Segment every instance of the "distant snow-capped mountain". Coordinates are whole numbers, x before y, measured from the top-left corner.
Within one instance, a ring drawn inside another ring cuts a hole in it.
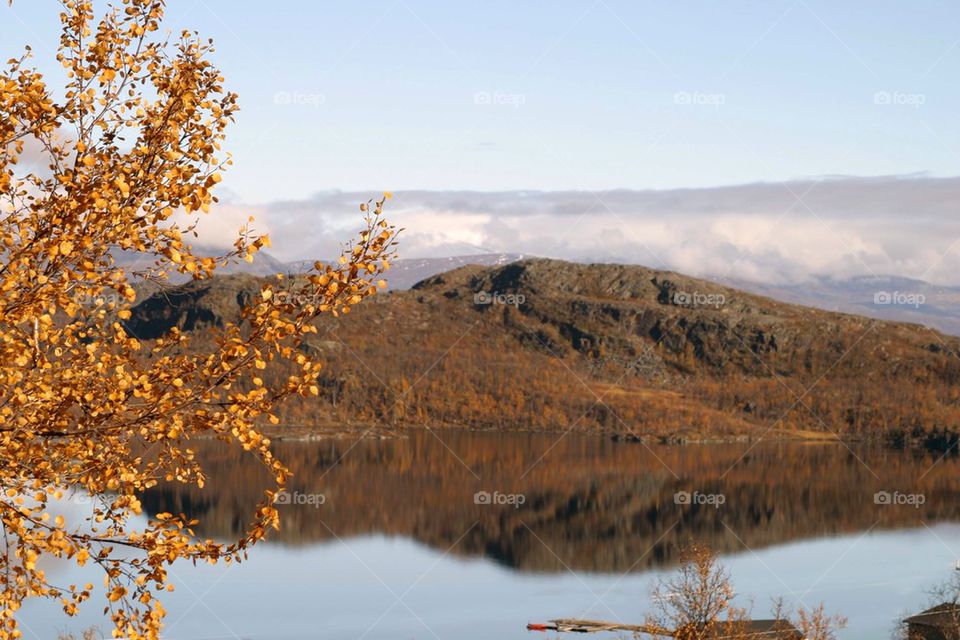
[[[877,276],[869,275],[840,279],[824,276],[816,277],[805,283],[778,285],[728,278],[716,279],[724,284],[785,302],[820,308],[825,310],[851,313],[881,319],[922,324],[953,335],[960,335],[960,288],[932,284],[921,280],[889,275]]]
[[[415,284],[427,278],[467,265],[489,266],[502,266],[529,257],[522,254],[490,253],[437,258],[402,258],[391,262],[391,266],[384,276],[390,290],[404,290],[409,289]],[[312,265],[314,261],[296,261],[287,264],[288,270],[292,273],[297,273],[308,270]]]

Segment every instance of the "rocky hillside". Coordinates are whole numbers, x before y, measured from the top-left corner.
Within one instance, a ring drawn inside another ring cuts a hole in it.
[[[495,267],[468,266],[423,280],[412,289],[377,296],[343,319],[325,319],[305,349],[326,361],[321,401],[287,407],[286,418],[295,423],[317,424],[465,426],[508,429],[608,431],[629,438],[702,438],[743,434],[844,435],[920,441],[932,446],[952,445],[960,411],[960,340],[916,325],[888,322],[786,304],[674,273],[620,265],[587,265],[535,258]],[[225,321],[238,321],[241,306],[260,288],[260,278],[234,274],[152,295],[135,308],[128,327],[137,336],[148,340],[175,326],[194,333],[199,349]]]

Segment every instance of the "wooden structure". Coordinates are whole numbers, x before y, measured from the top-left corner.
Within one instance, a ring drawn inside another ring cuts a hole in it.
[[[918,614],[907,618],[904,621],[907,626],[908,638],[912,640],[960,640],[960,604],[952,603],[943,603]]]
[[[717,629],[712,638],[718,640],[803,640],[803,635],[790,621],[779,619],[770,619],[766,620],[747,620],[740,623],[722,623],[717,625]],[[527,625],[527,630],[582,633],[620,631],[647,634],[651,636],[664,638],[679,637],[676,632],[650,625],[635,625],[601,621],[576,619],[556,619],[543,624],[532,623]],[[960,640],[950,636],[948,640]]]

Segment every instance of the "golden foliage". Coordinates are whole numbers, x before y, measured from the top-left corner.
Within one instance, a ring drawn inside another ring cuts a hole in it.
[[[718,637],[745,638],[745,625],[748,619],[746,610],[733,606],[735,591],[730,579],[729,571],[718,563],[716,554],[708,547],[692,542],[681,550],[679,566],[675,575],[662,581],[656,588],[653,595],[655,611],[648,617],[647,625],[664,630],[666,635],[683,640],[707,640]]]
[[[175,331],[145,345],[124,327],[136,294],[110,252],[130,249],[156,257],[155,266],[141,276],[161,279],[172,271],[205,280],[230,259],[249,259],[270,240],[243,228],[232,251],[220,258],[198,257],[183,240],[194,226],[179,227],[171,217],[181,211],[194,220],[218,200],[212,193],[230,159],[220,151],[227,127],[237,110],[237,96],[225,90],[220,72],[207,60],[213,46],[187,31],[172,39],[156,39],[163,18],[164,0],[125,0],[96,17],[91,1],[63,0],[58,56],[68,78],[67,86],[53,91],[40,73],[26,66],[31,53],[10,60],[0,74],[0,432],[0,519],[4,541],[0,558],[0,640],[20,637],[15,615],[27,597],[55,598],[71,616],[91,595],[93,586],[55,586],[37,563],[45,555],[101,566],[116,637],[158,638],[164,611],[156,595],[169,587],[166,566],[178,559],[236,562],[279,521],[272,500],[290,475],[256,425],[274,418],[274,407],[287,397],[316,394],[320,366],[297,348],[321,313],[342,314],[377,290],[377,281],[393,252],[395,230],[380,218],[384,199],[364,206],[367,226],[336,266],[317,264],[287,297],[274,296],[271,284],[244,309],[243,322],[212,330],[212,348],[201,354],[188,349],[189,337]],[[196,537],[188,518],[162,512],[138,529],[131,519],[142,514],[138,494],[164,480],[203,487],[204,473],[187,444],[199,436],[214,437],[242,448],[270,470],[277,486],[266,491],[242,537],[228,545]],[[69,522],[51,513],[57,501],[76,493],[94,497],[85,521]],[[274,362],[285,362],[288,373],[280,385],[264,386],[257,373]],[[39,170],[22,169],[27,153],[40,155]]]
[[[691,542],[680,551],[680,563],[675,575],[660,581],[654,592],[654,612],[648,617],[647,626],[662,631],[653,635],[686,640],[713,640],[719,638],[734,640],[747,640],[760,636],[750,626],[748,611],[733,604],[736,593],[728,570],[719,563],[715,551],[704,545]],[[847,624],[843,616],[826,614],[823,602],[812,608],[801,607],[794,613],[782,597],[773,601],[773,629],[779,632],[776,637],[795,637],[807,640],[836,640],[836,632]]]

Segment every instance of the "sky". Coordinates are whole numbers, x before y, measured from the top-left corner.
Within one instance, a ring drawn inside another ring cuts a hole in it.
[[[718,261],[749,276],[712,241],[667,247],[663,238],[643,235],[659,224],[680,233],[703,218],[702,199],[716,188],[738,186],[746,196],[757,183],[777,184],[789,200],[766,199],[768,210],[725,210],[708,221],[734,240],[732,252],[763,251],[777,264],[778,277],[880,270],[953,282],[960,268],[949,247],[960,232],[940,202],[926,201],[960,167],[960,132],[953,121],[960,105],[959,3],[947,2],[778,0],[562,1],[476,1],[388,0],[243,2],[220,0],[169,0],[168,27],[194,29],[217,42],[216,60],[243,109],[226,142],[236,161],[222,184],[224,225],[252,210],[267,230],[287,229],[289,243],[274,250],[281,258],[308,257],[303,251],[334,244],[356,226],[356,207],[331,212],[318,205],[345,192],[363,200],[388,189],[398,194],[394,215],[415,240],[406,255],[445,255],[468,250],[520,251],[571,258],[587,255],[656,263],[688,270]],[[0,55],[10,57],[29,41],[41,69],[50,68],[58,27],[54,0],[19,0],[0,10]],[[820,198],[816,209],[790,185],[812,186],[811,195],[847,176],[852,189],[872,191],[882,176],[890,188],[918,185],[897,215],[874,216],[869,207]],[[574,217],[540,219],[547,238],[541,245],[518,236],[536,236],[536,228],[513,234],[507,210],[524,208],[525,193],[592,193],[568,198],[571,206],[585,205]],[[497,212],[427,207],[468,191],[500,196]],[[903,247],[903,238],[923,234],[912,227],[940,211],[919,247]],[[577,232],[558,240],[558,227],[577,219]],[[805,256],[818,246],[839,253],[830,259]],[[611,207],[611,191],[635,192]],[[638,209],[637,202],[660,202],[655,208]],[[217,241],[222,225],[210,224]],[[931,258],[914,264],[918,252]]]

